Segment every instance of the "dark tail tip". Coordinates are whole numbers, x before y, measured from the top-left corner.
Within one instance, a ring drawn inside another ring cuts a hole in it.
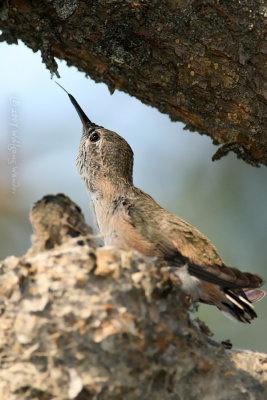
[[[236,320],[240,322],[247,323],[251,323],[251,319],[252,320],[258,317],[250,301],[247,297],[245,293],[241,289],[238,293],[228,289],[225,289],[224,292],[226,297],[226,301],[222,303],[224,307],[221,309],[224,311]]]

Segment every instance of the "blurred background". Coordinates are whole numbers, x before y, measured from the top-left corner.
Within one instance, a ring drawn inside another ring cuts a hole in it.
[[[58,61],[61,78],[59,82],[73,95],[93,121],[119,133],[129,142],[135,154],[134,180],[136,185],[150,194],[163,206],[196,226],[213,241],[225,262],[229,265],[267,276],[267,213],[266,209],[267,191],[267,168],[254,169],[231,154],[214,164],[210,159],[217,148],[212,145],[210,138],[183,130],[183,124],[171,122],[167,116],[133,98],[126,94],[117,91],[111,96],[105,84],[97,84],[75,68],[66,66],[65,62]],[[0,43],[0,78],[0,188],[1,192],[0,199],[0,259],[13,255],[20,256],[30,247],[31,226],[28,217],[31,204],[47,194],[62,192],[71,197],[82,209],[89,224],[93,224],[89,206],[89,197],[76,169],[75,163],[81,134],[81,123],[66,94],[54,83],[41,60],[40,53],[34,53],[21,43],[17,46]],[[255,305],[259,318],[250,325],[237,324],[229,320],[213,307],[200,305],[198,316],[206,322],[215,335],[216,340],[230,339],[236,347],[267,351],[267,298]]]

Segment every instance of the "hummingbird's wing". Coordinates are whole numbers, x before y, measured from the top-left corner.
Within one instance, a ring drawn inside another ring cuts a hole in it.
[[[193,276],[197,278],[223,287],[232,288],[258,288],[263,284],[263,280],[257,275],[247,272],[243,272],[235,268],[226,266],[222,263],[217,265],[216,262],[207,264],[203,262],[196,263],[191,259],[183,255],[176,246],[175,241],[170,240],[162,235],[161,240],[157,246],[162,258],[168,262],[171,267],[180,266],[186,263],[188,266],[188,272]]]
[[[138,192],[130,199],[125,203],[126,209],[126,215],[120,221],[121,228],[124,223],[124,240],[129,240],[128,247],[133,248],[147,255],[156,256],[174,267],[180,267],[186,264],[188,265],[188,273],[194,277],[200,280],[215,284],[221,287],[233,288],[258,288],[263,284],[263,280],[259,276],[230,267],[226,266],[218,254],[213,244],[203,234],[190,224],[167,211],[160,206],[148,195],[139,189],[135,188]]]
[[[230,318],[244,323],[248,323],[257,316],[251,303],[263,297],[265,293],[262,289],[258,289],[263,283],[262,279],[256,275],[225,266],[223,262],[217,253],[215,248],[207,238],[192,226],[184,221],[168,212],[155,203],[153,199],[144,194],[142,198],[140,194],[133,199],[128,199],[124,203],[126,207],[124,217],[118,219],[119,223],[118,230],[124,239],[125,248],[133,248],[148,256],[157,256],[159,260],[170,267],[170,273],[176,275],[180,280],[182,290],[196,300],[209,304],[213,304]]]

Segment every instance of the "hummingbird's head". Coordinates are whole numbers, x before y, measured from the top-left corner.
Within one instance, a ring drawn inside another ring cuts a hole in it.
[[[68,95],[78,114],[83,124],[83,133],[79,149],[79,153],[77,159],[77,166],[80,174],[91,192],[99,190],[104,190],[103,187],[112,185],[118,187],[124,184],[132,184],[133,160],[133,152],[126,140],[116,133],[108,130],[91,122],[72,95],[67,92],[62,86],[58,84]]]
[[[133,152],[126,140],[116,133],[99,126],[94,126],[87,129],[84,128],[77,159],[77,166],[80,174],[91,192],[99,190],[107,183],[110,183],[118,187],[122,184],[128,183],[132,185],[133,161]]]

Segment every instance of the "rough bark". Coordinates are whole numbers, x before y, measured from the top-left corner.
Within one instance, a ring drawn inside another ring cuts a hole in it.
[[[9,257],[0,264],[1,325],[0,336],[0,398],[11,400],[64,400],[71,399],[82,400],[141,399],[170,400],[243,400],[262,400],[267,398],[267,355],[247,351],[227,351],[220,345],[211,344],[207,337],[209,330],[199,322],[193,322],[188,315],[188,299],[180,292],[178,283],[171,282],[167,270],[158,266],[155,260],[142,258],[139,254],[120,252],[113,248],[96,247],[90,228],[86,224],[79,208],[63,195],[50,195],[35,204],[31,218],[35,232],[31,249],[21,258]]]
[[[184,121],[189,129],[209,135],[215,143],[224,145],[213,158],[217,159],[231,151],[253,165],[267,164],[267,137],[266,130],[267,108],[267,44],[266,40],[267,28],[267,8],[264,0],[221,1],[175,0],[83,0],[43,0],[36,2],[28,0],[5,0],[1,6],[0,28],[3,32],[0,39],[15,44],[19,38],[34,51],[41,50],[43,61],[51,72],[58,74],[55,57],[66,60],[69,65],[74,65],[97,81],[105,82],[112,91],[119,89],[128,93],[168,114],[172,120]]]

